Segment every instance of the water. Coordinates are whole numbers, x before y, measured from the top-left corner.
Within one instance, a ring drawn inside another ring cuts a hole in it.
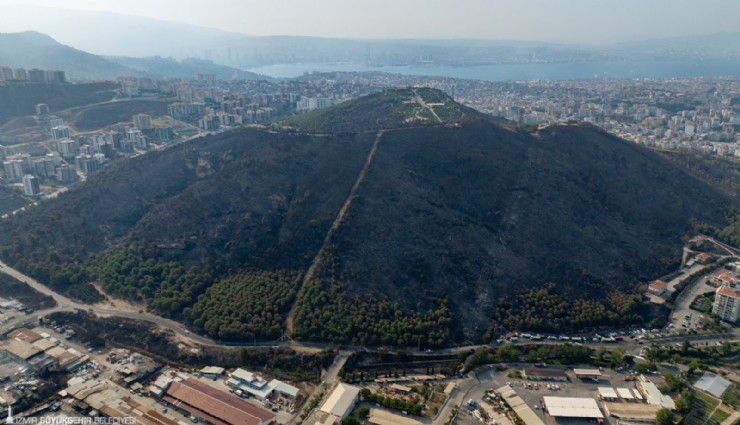
[[[277,64],[253,68],[249,71],[277,78],[291,78],[314,72],[365,72],[372,71],[411,75],[437,76],[464,79],[471,79],[493,81],[522,80],[560,80],[594,78],[652,78],[697,77],[740,76],[740,59],[710,60],[665,61],[612,61],[573,63],[545,63],[505,64],[470,66],[387,66],[375,67],[361,64],[345,63],[311,63]]]

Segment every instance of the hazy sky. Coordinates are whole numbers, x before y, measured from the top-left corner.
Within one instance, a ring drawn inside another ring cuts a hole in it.
[[[118,0],[0,0],[0,6],[8,4],[34,4],[73,9],[102,10],[180,22],[255,35],[301,35],[361,38],[467,38],[549,41],[556,42],[596,43],[722,32],[740,32],[740,0],[421,0]]]

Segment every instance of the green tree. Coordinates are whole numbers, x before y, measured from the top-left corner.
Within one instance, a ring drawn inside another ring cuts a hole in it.
[[[623,348],[615,348],[611,351],[610,355],[611,359],[614,364],[618,366],[622,364],[624,361],[625,356],[626,352]]]
[[[358,409],[358,415],[362,418],[368,418],[370,413],[369,407],[363,406]]]
[[[692,407],[694,401],[695,395],[693,389],[687,389],[681,393],[680,397],[677,398],[675,402],[676,408],[679,413],[683,415],[688,414]]]
[[[361,398],[366,401],[370,399],[372,395],[372,394],[371,390],[365,387],[363,387],[360,391]]]
[[[353,416],[347,416],[342,420],[342,424],[345,425],[361,425],[361,423],[358,419]]]
[[[674,413],[670,410],[665,408],[661,408],[656,414],[656,425],[676,425],[676,417]]]
[[[656,370],[656,364],[653,362],[642,362],[644,363],[639,363],[635,365],[635,371],[639,373],[645,373]]]
[[[499,353],[502,359],[506,361],[518,361],[520,354],[520,352],[514,344],[506,344],[500,348]]]

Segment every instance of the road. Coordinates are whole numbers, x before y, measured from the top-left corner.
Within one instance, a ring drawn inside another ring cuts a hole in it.
[[[77,302],[63,295],[56,292],[32,278],[0,261],[0,271],[28,285],[42,294],[52,297],[58,305],[54,308],[36,311],[30,314],[18,317],[0,327],[0,333],[4,333],[9,329],[25,322],[33,322],[50,313],[66,311],[70,312],[78,310],[85,311],[101,316],[125,318],[150,322],[164,329],[168,329],[174,332],[184,339],[205,346],[248,346],[271,347],[291,347],[297,349],[329,349],[334,348],[336,344],[289,341],[270,341],[254,343],[232,343],[217,341],[204,336],[192,333],[181,323],[149,313],[129,311],[95,307]],[[647,345],[654,343],[662,343],[669,344],[686,340],[698,343],[712,343],[720,340],[727,341],[740,341],[740,330],[734,328],[731,334],[705,334],[679,335],[654,339],[645,341]],[[436,350],[432,353],[426,353],[422,350],[404,349],[400,350],[418,356],[448,354],[455,354],[489,346],[483,345],[470,345]],[[622,344],[585,342],[588,346],[596,348],[601,347],[607,348],[622,347],[632,354],[640,350],[643,346],[629,340]],[[351,352],[358,351],[378,352],[387,350],[381,347],[372,347],[350,346],[345,345],[340,353],[344,353],[348,356]],[[541,341],[535,341],[523,340],[516,345],[549,344],[559,344],[562,342],[545,340]],[[326,374],[333,379],[329,373],[333,368]]]
[[[36,320],[40,317],[54,312],[83,310],[102,316],[112,316],[147,321],[155,324],[163,328],[168,329],[196,343],[203,345],[220,345],[211,339],[203,336],[193,334],[180,323],[175,321],[148,313],[142,313],[92,307],[75,301],[54,291],[41,283],[0,261],[0,271],[28,285],[35,290],[54,299],[57,306],[51,309],[36,311],[29,315],[18,317],[12,321],[0,327],[0,331],[4,331],[23,322]]]

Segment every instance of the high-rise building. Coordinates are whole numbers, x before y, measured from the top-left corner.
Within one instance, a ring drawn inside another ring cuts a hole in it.
[[[61,164],[56,170],[56,178],[59,182],[64,183],[69,183],[73,182],[77,179],[77,175],[74,169],[67,164]]]
[[[44,81],[51,83],[66,83],[66,75],[64,71],[56,70],[45,70],[44,73]]]
[[[135,114],[132,119],[134,126],[139,130],[146,130],[152,128],[151,120],[151,116],[146,114]]]
[[[148,146],[147,137],[141,131],[137,130],[129,130],[127,134],[128,136],[128,140],[134,144],[137,148],[146,149]]]
[[[79,143],[75,140],[69,139],[65,139],[58,142],[58,150],[62,157],[67,158],[73,158],[79,154]]]
[[[216,76],[215,74],[207,73],[198,73],[197,76],[197,81],[215,82],[216,80]]]
[[[712,312],[724,320],[733,323],[737,322],[740,314],[740,290],[733,282],[719,287],[716,292]]]
[[[6,180],[11,181],[19,181],[24,174],[23,169],[23,161],[18,159],[11,159],[3,162],[3,163]]]
[[[46,76],[45,71],[40,69],[34,68],[35,69],[30,69],[28,72],[28,79],[33,82],[45,82],[46,80]]]
[[[163,141],[170,141],[174,139],[174,133],[173,128],[168,126],[169,127],[157,127],[156,130],[156,135],[158,140]]]
[[[52,127],[51,132],[52,138],[54,141],[58,141],[64,139],[68,139],[70,136],[69,127],[65,125],[60,125],[58,126]]]
[[[301,113],[311,111],[316,109],[320,109],[327,108],[334,105],[336,103],[334,99],[329,98],[313,97],[304,97],[296,102],[296,108],[297,112]]]
[[[29,80],[28,72],[23,68],[16,68],[14,72],[14,79],[16,80],[20,80],[25,81]]]
[[[14,79],[14,75],[13,70],[11,67],[0,65],[0,80],[9,81]]]
[[[56,172],[55,170],[57,165],[53,159],[53,158],[47,156],[47,157],[38,158],[33,160],[34,169],[33,171],[37,176],[50,177],[54,177]]]
[[[30,174],[25,174],[22,179],[24,187],[24,194],[30,196],[34,196],[40,194],[40,188],[38,178]]]
[[[48,124],[50,128],[52,128],[58,126],[63,126],[64,124],[64,120],[54,115],[50,115],[48,120]]]
[[[101,164],[91,155],[78,155],[75,159],[77,168],[81,170],[84,174],[88,175],[96,171],[101,168]]]

